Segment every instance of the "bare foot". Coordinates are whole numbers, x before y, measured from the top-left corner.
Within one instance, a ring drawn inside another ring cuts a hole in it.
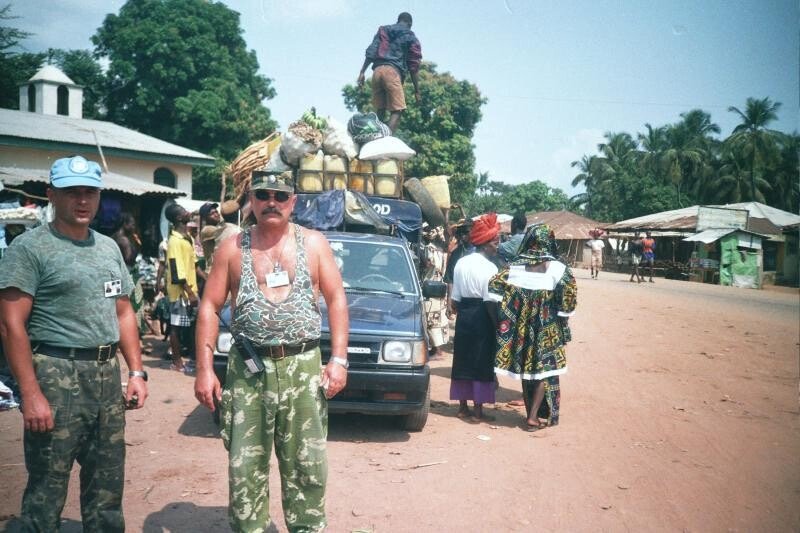
[[[472,416],[472,413],[467,409],[460,409],[457,413],[457,418],[462,419],[468,418]]]
[[[507,405],[515,407],[521,407],[525,405],[524,401],[522,400],[512,400],[507,403]]]

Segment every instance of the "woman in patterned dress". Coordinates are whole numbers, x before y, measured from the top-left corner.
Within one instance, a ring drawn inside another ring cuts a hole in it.
[[[565,348],[571,337],[567,318],[574,313],[577,301],[577,289],[575,280],[569,267],[559,260],[552,232],[546,224],[528,228],[522,242],[519,255],[489,281],[489,291],[501,299],[497,330],[498,349],[496,355],[495,372],[521,380],[527,418],[524,428],[530,432],[558,422],[560,397],[559,376],[567,371]]]

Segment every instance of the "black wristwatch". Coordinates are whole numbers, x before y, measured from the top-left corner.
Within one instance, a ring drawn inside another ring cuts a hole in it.
[[[141,377],[145,382],[148,381],[148,375],[146,371],[142,370],[136,370],[132,371],[129,371],[129,378],[137,377]]]

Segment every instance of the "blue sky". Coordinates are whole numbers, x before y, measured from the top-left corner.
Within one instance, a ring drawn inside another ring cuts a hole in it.
[[[266,103],[283,129],[311,106],[344,122],[350,116],[342,102],[341,87],[355,81],[367,45],[379,25],[393,23],[401,10],[414,15],[414,30],[421,42],[424,59],[438,64],[438,69],[476,84],[488,101],[474,139],[478,172],[489,171],[491,179],[513,184],[539,179],[572,195],[578,192],[569,185],[576,172],[569,163],[595,151],[605,131],[643,132],[645,122],[658,126],[678,121],[681,113],[697,107],[709,112],[726,137],[738,122],[727,106],[743,108],[747,97],[768,97],[783,104],[775,128],[787,132],[798,130],[799,71],[798,4],[797,0],[607,0],[550,2],[515,0],[454,1],[280,0],[225,1],[226,5],[239,12],[247,46],[256,51],[263,75],[273,79],[278,96]],[[108,12],[117,12],[123,2],[112,0],[16,0],[13,7],[17,27],[36,33],[24,43],[26,50],[91,48],[90,38]]]

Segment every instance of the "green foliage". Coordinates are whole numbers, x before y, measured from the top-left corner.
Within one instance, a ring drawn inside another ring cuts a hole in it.
[[[494,212],[510,214],[521,212],[527,213],[539,211],[549,211],[566,209],[570,206],[569,199],[565,193],[559,189],[550,187],[542,181],[536,180],[517,185],[511,185],[496,181],[490,181],[487,173],[483,173],[478,176],[476,189],[477,193],[469,198],[462,204],[468,215],[472,216],[488,212]]]
[[[396,135],[416,151],[417,155],[405,164],[405,176],[449,175],[452,202],[463,203],[474,194],[477,183],[474,174],[475,157],[472,139],[475,129],[481,118],[481,106],[488,101],[482,96],[477,86],[465,80],[457,80],[449,73],[437,73],[435,64],[424,61],[419,73],[420,104],[415,103],[412,83],[404,84],[407,108],[403,114]],[[362,88],[348,84],[342,91],[345,104],[350,111],[372,112],[370,80]]]
[[[13,16],[10,3],[0,8],[0,108],[17,109],[19,101],[18,85],[31,77],[38,69],[44,58],[43,54],[14,53],[13,49],[30,34],[12,26],[9,22],[19,17]]]
[[[679,122],[658,127],[645,123],[646,132],[637,134],[638,143],[628,133],[606,133],[606,142],[598,145],[599,155],[585,157],[571,164],[578,171],[572,182],[573,186],[584,184],[586,191],[570,198],[571,207],[596,220],[612,222],[695,204],[714,204],[735,203],[754,200],[796,213],[800,204],[800,166],[798,159],[800,144],[797,133],[789,136],[765,127],[776,118],[780,105],[767,98],[760,100],[749,98],[744,112],[734,107],[728,109],[740,116],[742,122],[726,140],[720,141],[713,136],[721,131],[708,113],[697,109],[681,114]]]
[[[238,14],[221,3],[202,0],[129,0],[117,15],[109,14],[92,39],[97,57],[107,57],[110,63],[107,75],[107,119],[159,138],[228,160],[255,140],[265,137],[276,128],[276,123],[261,102],[276,96],[271,81],[258,73],[258,62],[254,51],[248,51],[243,37]],[[196,172],[198,193],[205,197],[219,197],[219,172],[215,169]],[[216,187],[212,184],[216,173]]]

